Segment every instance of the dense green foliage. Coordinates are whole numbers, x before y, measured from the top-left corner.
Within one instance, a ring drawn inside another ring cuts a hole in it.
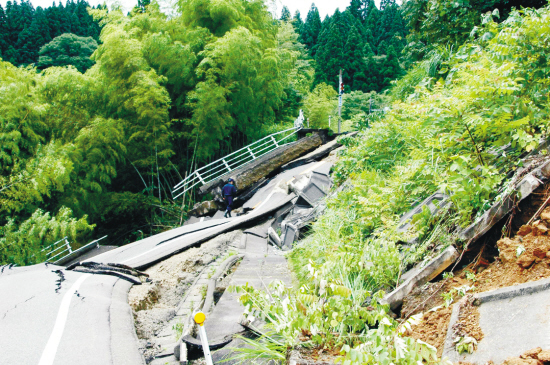
[[[461,0],[457,1],[435,0],[409,0],[404,3],[403,12],[411,32],[408,38],[407,50],[411,58],[416,59],[421,58],[428,52],[439,45],[460,45],[467,40],[474,26],[479,26],[481,22],[480,14],[491,12],[497,9],[500,19],[505,20],[513,8],[519,9],[524,8],[537,8],[547,4],[547,0]]]
[[[97,48],[98,44],[92,37],[80,37],[70,33],[66,33],[53,39],[52,41],[41,48],[39,53],[40,57],[37,66],[39,68],[45,68],[55,66],[65,66],[72,65],[76,67],[79,72],[84,72],[94,64],[90,57]]]
[[[90,6],[86,0],[69,1],[64,5],[60,3],[44,9],[40,7],[34,8],[29,0],[24,0],[19,3],[15,1],[7,1],[5,9],[0,5],[0,57],[16,65],[29,65],[37,62],[39,57],[38,53],[41,48],[55,38],[65,33],[72,33],[82,37],[91,37],[97,41],[100,33],[100,28],[98,24],[87,11]]]
[[[125,235],[147,226],[147,234],[181,224],[190,199],[176,203],[171,200],[170,189],[182,178],[180,174],[271,132],[284,128],[297,116],[304,95],[310,91],[314,71],[291,23],[275,23],[261,0],[234,0],[221,3],[213,0],[181,0],[178,6],[181,16],[169,18],[159,11],[158,5],[143,3],[126,16],[119,11],[90,10],[102,28],[99,46],[92,56],[94,65],[82,73],[89,66],[82,54],[89,54],[95,46],[91,40],[68,34],[57,38],[42,49],[40,63],[43,67],[70,64],[77,67],[49,67],[41,72],[34,68],[17,68],[8,62],[0,61],[0,82],[3,87],[0,96],[0,225],[4,226],[2,246],[11,248],[0,250],[0,262],[30,263],[40,259],[32,250],[61,238],[62,230],[46,227],[55,215],[57,224],[68,224],[76,219],[72,239],[81,243],[90,238],[90,228],[95,225],[95,235],[110,234],[113,243],[121,244],[137,237]],[[28,228],[45,224],[40,239],[35,236],[39,228]],[[23,244],[25,235],[33,236],[28,245]]]
[[[324,83],[337,88],[339,70],[343,69],[343,78],[346,92],[353,91],[380,91],[390,86],[390,81],[400,76],[403,72],[399,59],[401,51],[406,45],[405,39],[407,32],[400,6],[393,0],[383,0],[378,8],[373,0],[353,0],[350,5],[344,12],[336,11],[331,17],[327,16],[322,22],[318,10],[314,4],[303,22],[298,12],[293,19],[293,23],[300,34],[300,40],[308,49],[311,56],[316,62],[315,84]],[[288,9],[283,8],[283,18],[288,18]]]
[[[273,302],[264,303],[266,296],[249,288],[240,288],[248,294],[242,297],[250,312],[267,320],[275,333],[261,342],[276,341],[284,346],[339,347],[346,364],[409,364],[420,360],[426,363],[436,363],[435,348],[402,336],[398,326],[379,304],[382,292],[394,288],[401,273],[413,264],[436,254],[452,243],[461,246],[455,234],[459,228],[471,223],[491,205],[507,187],[504,176],[517,167],[518,157],[537,147],[541,137],[549,138],[550,110],[546,97],[550,93],[547,38],[550,34],[550,6],[539,10],[512,11],[507,19],[500,23],[496,12],[484,14],[470,41],[456,47],[455,51],[440,49],[412,68],[409,75],[396,84],[397,91],[389,112],[371,119],[371,127],[362,131],[359,138],[343,140],[349,149],[335,168],[336,181],[345,188],[334,198],[328,200],[326,212],[312,227],[311,234],[289,254],[298,282],[294,289],[278,286]],[[415,217],[412,228],[406,233],[397,233],[399,216],[439,189],[450,195],[453,206],[432,217],[428,210]],[[408,246],[399,246],[397,242],[413,242]]]

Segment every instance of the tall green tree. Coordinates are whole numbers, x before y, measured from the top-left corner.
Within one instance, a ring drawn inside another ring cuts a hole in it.
[[[349,32],[344,48],[344,56],[345,62],[343,66],[345,71],[344,76],[344,82],[347,86],[348,90],[359,90],[364,91],[368,90],[366,82],[366,65],[362,46],[360,36],[356,28],[352,26]]]
[[[6,16],[5,12],[2,6],[0,4],[0,57],[2,57],[2,54],[7,50],[8,44],[8,40],[9,34],[7,25]]]
[[[72,65],[76,67],[80,72],[84,72],[94,64],[90,57],[97,48],[99,44],[91,37],[80,37],[74,34],[67,33],[57,37],[41,48],[39,53],[40,57],[37,66],[42,69],[53,66],[65,66]]]
[[[292,22],[295,28],[297,33],[300,35],[302,30],[303,24],[304,24],[302,18],[301,20],[301,15],[299,11],[297,10],[294,15]]]
[[[93,19],[88,12],[89,4],[84,0],[79,0],[75,2],[71,0],[64,5],[60,3],[44,9],[38,6],[35,10],[29,1],[22,1],[21,3],[8,1],[5,10],[0,8],[0,53],[3,59],[17,65],[29,65],[37,62],[40,48],[57,36],[66,33],[72,33],[85,37],[90,36],[97,41],[100,33],[100,26]]]
[[[301,41],[310,51],[311,56],[315,57],[317,50],[316,46],[318,37],[321,30],[321,20],[319,12],[317,8],[314,3],[313,3],[307,15],[305,22],[300,31]]]
[[[290,11],[287,6],[283,6],[280,19],[282,21],[287,21],[291,20],[292,16],[290,12]]]

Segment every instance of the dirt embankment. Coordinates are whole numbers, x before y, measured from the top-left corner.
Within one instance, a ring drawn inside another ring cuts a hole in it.
[[[148,339],[165,326],[168,321],[174,317],[178,306],[183,297],[202,270],[218,258],[226,254],[230,245],[238,246],[243,232],[239,230],[220,235],[196,248],[192,248],[182,253],[173,256],[157,264],[146,270],[152,282],[137,286],[133,286],[129,293],[129,303],[134,312],[136,331],[140,339]]]
[[[497,243],[499,255],[494,262],[490,263],[481,260],[458,271],[451,277],[435,283],[429,283],[415,291],[405,298],[401,314],[403,319],[425,311],[422,322],[414,326],[408,334],[412,337],[428,343],[436,347],[441,355],[452,311],[452,305],[459,301],[466,294],[478,293],[538,280],[550,277],[550,208],[546,208],[541,214],[540,218],[528,225],[522,225],[514,238],[501,238]],[[470,304],[462,308],[459,316],[458,329],[460,333],[473,337],[479,341],[484,336],[479,327],[479,315],[475,307]],[[438,309],[430,311],[433,307]]]

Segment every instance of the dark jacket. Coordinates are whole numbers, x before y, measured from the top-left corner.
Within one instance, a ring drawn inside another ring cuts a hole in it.
[[[222,189],[222,193],[224,197],[227,196],[232,196],[236,195],[237,191],[236,187],[234,185],[227,183]]]

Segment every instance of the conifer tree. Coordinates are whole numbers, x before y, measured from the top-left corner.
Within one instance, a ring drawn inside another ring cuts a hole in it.
[[[0,4],[0,58],[6,52],[8,44],[8,35],[9,37],[6,21],[6,17],[5,12],[2,6]]]
[[[394,47],[390,45],[387,50],[387,55],[382,64],[380,68],[382,82],[381,85],[381,89],[387,88],[394,79],[401,75],[403,71],[401,67]]]
[[[299,36],[300,35],[302,30],[303,24],[304,24],[302,18],[301,20],[301,15],[299,11],[297,10],[292,20],[294,27]]]
[[[51,40],[49,32],[48,22],[45,13],[41,7],[38,7],[34,14],[32,22],[29,27],[27,27],[20,33],[16,46],[19,51],[19,56],[18,63],[26,65],[36,62],[38,56],[38,52],[41,46]]]
[[[280,19],[282,21],[289,21],[291,18],[292,17],[290,11],[287,6],[283,6]]]
[[[338,85],[337,75],[339,74],[339,70],[344,66],[344,43],[345,39],[337,22],[334,22],[330,27],[328,31],[324,33],[325,36],[316,55],[316,73],[315,84],[323,83],[323,82],[334,87],[336,89]]]
[[[302,28],[301,29],[301,41],[310,51],[311,56],[315,58],[315,49],[321,28],[321,20],[319,12],[317,8],[314,3],[313,3],[307,15],[306,19]]]
[[[64,33],[72,33],[82,36],[90,36],[97,40],[101,29],[98,24],[87,11],[89,4],[84,0],[68,1],[65,6],[55,4],[45,9],[39,7],[34,9],[29,1],[25,0],[20,3],[16,1],[8,1],[5,8],[0,8],[0,53],[3,59],[18,65],[26,65],[38,62],[38,50],[54,38]]]
[[[344,83],[346,86],[348,93],[351,89],[356,90],[366,90],[365,77],[365,66],[364,55],[361,42],[360,41],[360,36],[355,26],[352,26],[348,34],[344,49],[344,58],[345,62],[343,66],[344,71]]]
[[[351,14],[357,19],[361,21],[363,20],[363,7],[364,5],[362,0],[351,0],[350,4],[348,8]]]

